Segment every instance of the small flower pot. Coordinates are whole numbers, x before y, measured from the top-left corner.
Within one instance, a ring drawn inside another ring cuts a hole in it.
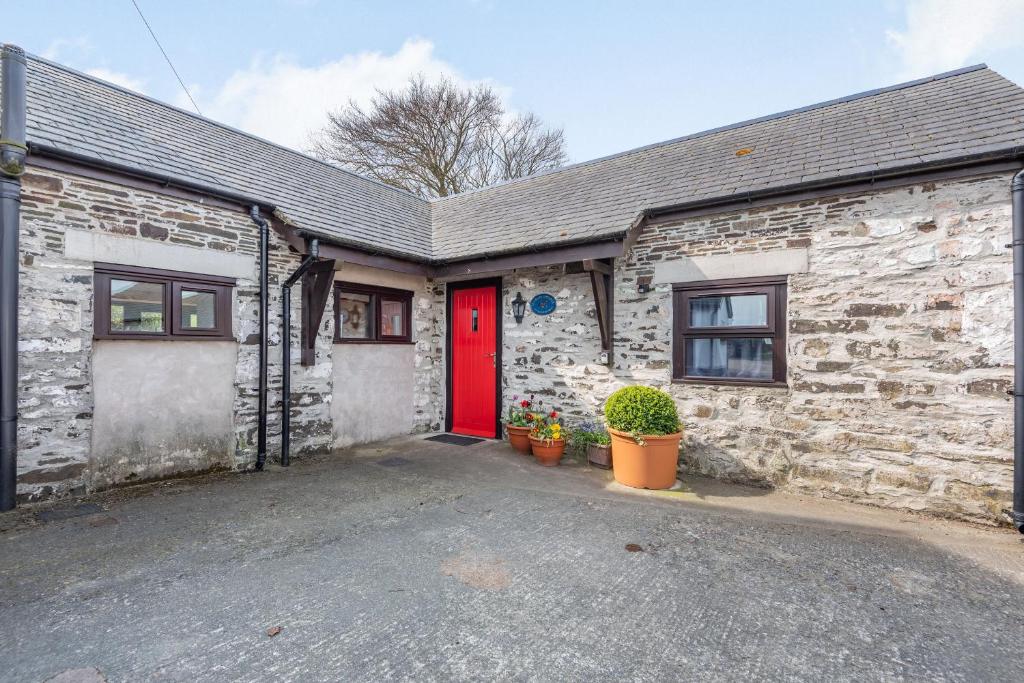
[[[672,487],[676,481],[679,453],[679,448],[682,432],[661,436],[640,436],[645,445],[641,445],[628,433],[608,428],[612,443],[613,473],[616,481],[629,487],[648,489],[667,489]]]
[[[523,427],[510,425],[506,425],[510,445],[517,451],[524,454],[529,455],[531,451],[530,435],[531,427],[527,426]]]
[[[602,469],[610,469],[612,466],[612,459],[611,446],[608,444],[590,444],[587,449],[587,456],[589,464]]]
[[[539,439],[530,435],[529,439],[534,457],[542,466],[553,467],[558,465],[564,453],[566,443],[564,439],[552,440]]]

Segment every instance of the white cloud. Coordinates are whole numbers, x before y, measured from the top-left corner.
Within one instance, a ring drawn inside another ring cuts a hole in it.
[[[316,66],[303,66],[280,54],[268,60],[256,59],[248,68],[232,74],[219,90],[210,97],[196,97],[205,116],[295,149],[308,147],[308,136],[326,123],[327,113],[341,108],[351,99],[361,105],[368,104],[377,90],[402,88],[411,76],[421,73],[429,80],[445,75],[460,83],[467,83],[453,66],[435,56],[433,43],[422,39],[407,40],[395,54],[367,52],[344,56],[339,59]]]
[[[83,63],[96,62],[93,58],[95,50],[90,40],[84,36],[70,38],[58,38],[52,41],[43,52],[41,56],[52,61],[60,62],[74,66],[89,75],[141,93],[145,93],[147,80],[143,78],[137,78],[122,72],[113,70],[102,66],[89,68],[83,67]]]
[[[56,61],[69,58],[69,54],[75,56],[81,56],[93,52],[93,46],[87,37],[83,36],[72,38],[58,38],[52,41],[43,52],[41,56],[52,61]]]
[[[1020,44],[1024,19],[1024,2],[1020,0],[910,0],[906,7],[906,30],[887,30],[887,40],[901,60],[899,78],[903,80],[921,77],[963,66],[980,59],[981,55]]]
[[[146,92],[145,87],[146,83],[145,79],[138,79],[123,73],[100,67],[84,70],[88,75],[113,83],[120,86],[143,94]]]

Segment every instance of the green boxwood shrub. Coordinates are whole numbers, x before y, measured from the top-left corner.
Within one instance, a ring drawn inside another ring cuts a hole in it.
[[[669,394],[651,387],[641,386],[627,386],[613,393],[607,400],[605,406],[605,418],[610,428],[635,435],[647,435],[654,436],[678,433],[681,427],[674,401]]]

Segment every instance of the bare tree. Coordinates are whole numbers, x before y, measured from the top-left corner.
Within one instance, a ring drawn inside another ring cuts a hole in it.
[[[404,90],[379,91],[367,111],[352,101],[342,110],[328,114],[329,124],[311,139],[312,152],[321,159],[423,196],[434,197],[445,196],[560,166],[566,161],[563,132],[559,129],[547,129],[533,113],[514,117],[506,114],[496,93],[488,86],[461,88],[447,78],[430,84],[420,75],[411,79]]]

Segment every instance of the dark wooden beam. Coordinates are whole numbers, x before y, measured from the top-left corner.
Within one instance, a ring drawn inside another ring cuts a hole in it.
[[[32,167],[42,168],[69,174],[84,178],[106,182],[201,204],[207,206],[236,211],[241,207],[247,213],[252,204],[239,201],[230,201],[210,194],[171,185],[164,182],[148,178],[144,174],[130,175],[126,173],[103,169],[96,165],[88,165],[82,162],[69,161],[33,153],[27,159],[28,173],[32,173]]]
[[[656,226],[675,223],[689,218],[726,213],[801,201],[806,201],[841,195],[871,192],[929,182],[935,182],[1017,170],[1021,168],[1020,160],[991,160],[943,168],[921,168],[896,172],[892,175],[867,179],[838,179],[822,181],[820,185],[800,188],[792,186],[712,200],[700,200],[683,205],[648,209],[644,226]]]
[[[292,226],[283,221],[280,217],[275,215],[271,217],[270,224],[275,233],[283,239],[291,249],[300,254],[305,255],[308,251],[306,241],[299,235],[297,230]]]
[[[335,260],[339,263],[347,263],[440,279],[470,275],[493,273],[514,269],[566,264],[569,272],[586,272],[586,263],[596,264],[595,268],[604,268],[603,261],[624,255],[624,238],[552,248],[539,251],[467,260],[453,263],[428,264],[381,254],[373,254],[354,248],[320,242],[319,254],[322,258]],[[305,239],[296,228],[275,220],[274,227],[291,247],[303,254],[308,252]]]
[[[607,363],[612,361],[614,320],[614,280],[613,259],[599,261],[595,260],[583,260],[583,269],[590,274],[600,333],[602,349],[607,355]]]
[[[490,273],[521,268],[566,264],[581,261],[614,258],[623,255],[623,241],[620,239],[609,241],[563,247],[534,252],[459,262],[435,267],[432,276],[439,278]]]
[[[324,258],[334,259],[340,262],[354,264],[398,272],[427,276],[431,275],[431,267],[427,264],[410,261],[384,255],[377,255],[335,245],[326,244],[321,241],[319,254]]]
[[[310,366],[315,364],[315,345],[321,320],[333,285],[335,260],[322,260],[311,266],[302,278],[301,366]]]
[[[609,276],[613,271],[612,266],[606,262],[589,259],[582,262],[583,270],[588,272],[595,271]]]

